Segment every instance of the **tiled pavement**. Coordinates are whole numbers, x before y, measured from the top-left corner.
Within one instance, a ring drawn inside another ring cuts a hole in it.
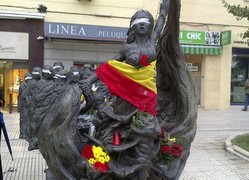
[[[230,110],[213,110],[211,111],[199,110],[197,124],[198,124],[198,128],[196,136],[191,148],[191,154],[180,180],[249,180],[249,162],[234,155],[227,152],[224,148],[224,142],[229,136],[244,132],[249,132],[249,112],[242,112],[238,106],[232,106]],[[4,180],[46,180],[45,175],[43,171],[46,167],[46,163],[40,154],[38,150],[32,151],[27,151],[28,143],[24,140],[19,139],[19,114],[15,112],[11,114],[3,110],[5,123],[8,131],[13,153],[14,161],[11,160],[5,141],[2,134],[1,149],[1,157],[3,166]]]
[[[243,132],[249,132],[249,112],[245,112],[241,111],[241,107],[237,106],[233,106],[230,110],[211,111],[199,110],[198,114],[198,118],[197,122],[198,128],[196,136],[191,148],[191,154],[189,158],[186,166],[182,175],[181,180],[249,180],[249,162],[242,159],[234,155],[227,152],[224,147],[224,143],[227,138],[233,135]]]

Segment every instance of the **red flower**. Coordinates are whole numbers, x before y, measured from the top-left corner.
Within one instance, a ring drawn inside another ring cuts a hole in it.
[[[141,64],[139,65],[146,66],[151,65],[148,61],[148,56],[144,55],[142,55],[139,62]]]
[[[160,151],[161,149],[162,154],[166,154],[171,153],[171,147],[167,145],[165,146],[160,146]]]
[[[94,169],[99,171],[102,172],[106,172],[109,168],[109,166],[107,162],[105,163],[104,164],[98,161],[99,162],[94,163],[93,166]]]
[[[92,146],[88,144],[89,145],[86,145],[81,153],[82,157],[86,158],[88,161],[90,158],[94,158],[94,157],[92,149]]]
[[[176,156],[181,157],[183,150],[182,146],[181,146],[177,144],[173,144],[172,148],[171,146],[171,151],[172,155]]]

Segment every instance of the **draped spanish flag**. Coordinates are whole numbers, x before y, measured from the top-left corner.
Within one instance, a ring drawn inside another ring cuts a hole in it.
[[[115,60],[111,60],[106,63],[100,66],[96,71],[96,73],[100,80],[105,83],[108,87],[112,95],[118,96],[124,99],[138,108],[141,112],[147,112],[153,115],[157,115],[156,106],[156,90],[155,77],[156,73],[155,68],[156,61],[152,62],[150,66],[145,66],[139,69],[137,69],[127,63],[121,62]]]

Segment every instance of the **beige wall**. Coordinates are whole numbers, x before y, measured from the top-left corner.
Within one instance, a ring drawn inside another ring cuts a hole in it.
[[[188,23],[199,23],[203,25],[203,27],[210,25],[208,24],[219,25],[231,25],[236,26],[236,25],[245,27],[249,25],[247,20],[237,21],[235,17],[227,12],[226,8],[223,5],[221,0],[182,0],[181,22]],[[244,2],[244,0],[225,0],[232,5],[235,4],[240,4],[241,6],[245,5],[249,6],[249,2]]]
[[[128,27],[130,18],[136,10],[141,8],[149,10],[154,16],[156,16],[159,0],[135,0],[137,1],[129,0],[122,1],[120,0],[94,0],[90,1],[86,0],[53,0],[55,1],[47,0],[43,0],[42,2],[34,0],[24,0],[20,1],[14,0],[1,0],[0,5],[4,5],[0,10],[11,10],[33,12],[37,12],[38,4],[44,4],[47,8],[47,12],[45,17],[45,21],[50,22],[61,22],[68,23],[101,25],[123,27]]]
[[[205,109],[228,109],[230,106],[230,95],[231,73],[231,68],[232,50],[231,45],[228,45],[223,47],[223,52],[222,56],[204,56],[202,62],[202,78],[201,82],[202,86],[201,91],[201,107]]]
[[[148,10],[156,17],[159,7],[158,5],[160,0],[124,0],[126,1],[118,0],[94,0],[90,1],[86,0],[45,0],[41,1],[33,0],[0,0],[0,10],[9,10],[29,12],[38,12],[37,10],[38,4],[44,4],[48,8],[45,17],[45,21],[50,22],[57,22],[72,23],[102,25],[122,27],[127,27],[129,23],[130,18],[136,10],[142,8]],[[202,29],[208,29],[211,27],[230,26],[248,27],[248,20],[237,21],[235,17],[227,12],[226,8],[223,5],[220,0],[182,0],[181,20],[182,24]],[[227,0],[228,3],[234,4],[249,5],[249,2],[245,2],[244,0]]]
[[[203,57],[202,68],[202,77],[201,84],[202,82],[201,97],[201,106],[205,109],[218,109],[219,105],[220,93],[220,83],[221,79],[220,74],[220,67],[221,63],[220,58],[219,56],[205,56]]]

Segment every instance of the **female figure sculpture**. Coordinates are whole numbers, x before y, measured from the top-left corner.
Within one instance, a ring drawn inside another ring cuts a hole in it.
[[[146,179],[149,175],[152,165],[160,144],[158,140],[161,131],[159,123],[156,117],[156,105],[155,70],[155,62],[157,54],[156,45],[157,40],[164,25],[165,17],[168,11],[169,5],[169,1],[164,1],[161,5],[160,15],[157,22],[156,28],[154,30],[154,20],[152,15],[147,11],[143,10],[137,11],[131,19],[130,26],[127,34],[128,38],[119,52],[114,58],[115,60],[109,62],[99,67],[94,75],[90,79],[92,84],[97,77],[107,85],[112,94],[117,96],[116,100],[113,105],[113,111],[99,110],[109,117],[109,121],[105,120],[99,128],[100,133],[98,140],[104,144],[111,157],[109,164],[110,168],[113,173],[106,175],[106,177],[110,176],[114,178],[128,178]],[[142,81],[146,82],[143,86],[130,79],[122,78],[123,74],[115,73],[116,71],[112,69],[113,67],[120,70],[119,72],[125,72],[130,71],[127,76],[137,77],[142,78]],[[112,137],[115,132],[119,133],[121,143],[118,147],[112,144]],[[109,124],[109,127],[105,127],[104,124]],[[135,124],[140,121],[142,125]],[[152,64],[147,67],[143,65]],[[133,115],[137,117],[134,121]]]

